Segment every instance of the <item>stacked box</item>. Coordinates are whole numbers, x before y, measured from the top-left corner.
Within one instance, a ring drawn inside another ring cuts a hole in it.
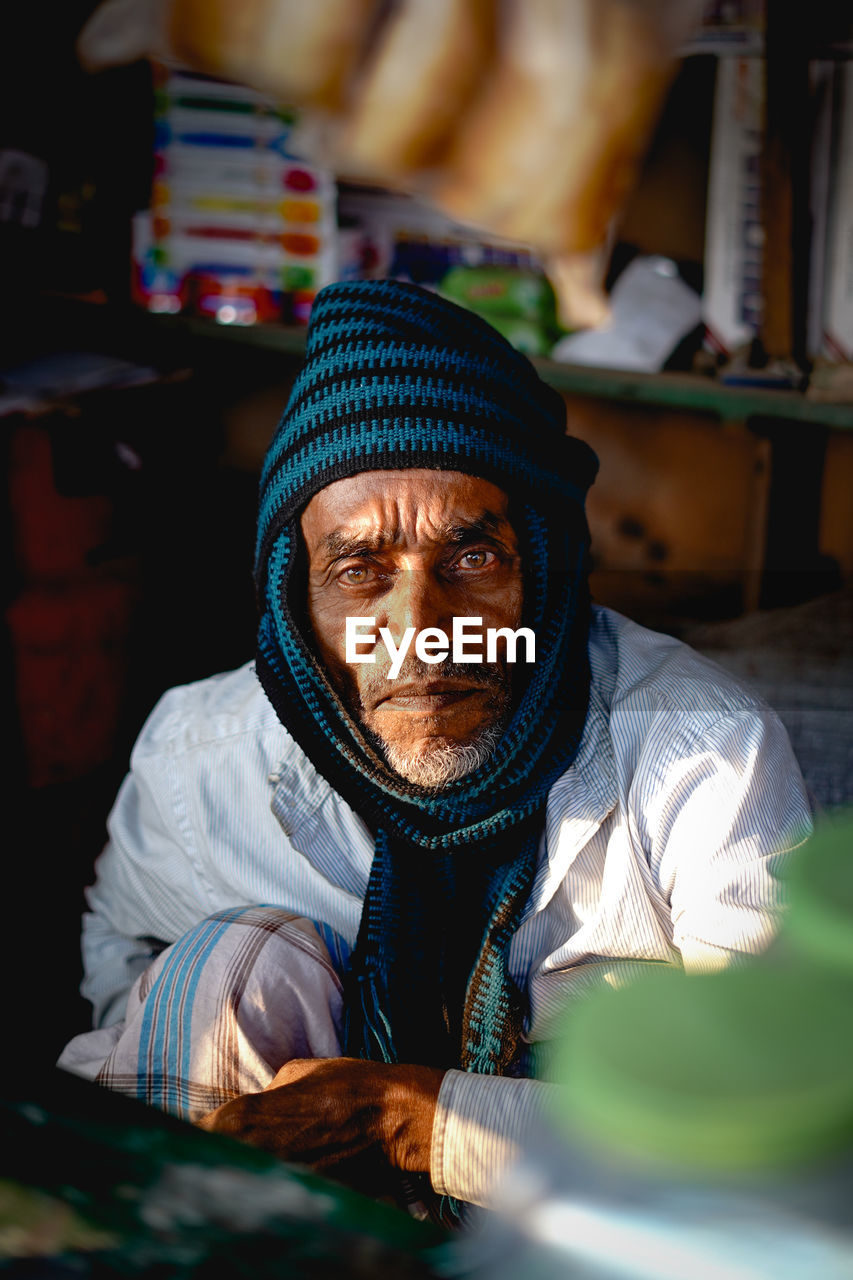
[[[151,207],[137,216],[134,226],[134,289],[137,300],[154,312],[186,312],[236,324],[306,321],[315,293],[336,276],[336,185],[332,174],[299,156],[299,113],[245,87],[182,70],[156,67],[154,166]]]

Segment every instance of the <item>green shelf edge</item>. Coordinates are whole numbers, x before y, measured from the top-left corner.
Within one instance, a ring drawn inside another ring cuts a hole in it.
[[[569,393],[594,396],[615,400],[712,413],[724,419],[741,421],[751,418],[785,419],[853,430],[853,403],[830,402],[811,400],[801,392],[730,386],[699,375],[676,373],[642,373],[562,364],[552,361],[534,360],[541,376],[559,390]]]
[[[675,373],[642,373],[567,364],[535,357],[533,362],[543,379],[562,392],[614,401],[713,414],[725,421],[743,421],[756,418],[794,421],[853,431],[853,403],[829,402],[811,400],[801,392],[729,386],[698,375]],[[305,329],[278,325],[230,326],[194,317],[164,316],[154,318],[157,324],[196,338],[234,342],[300,356],[305,350]]]

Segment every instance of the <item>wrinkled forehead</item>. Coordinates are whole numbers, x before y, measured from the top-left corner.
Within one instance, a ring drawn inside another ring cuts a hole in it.
[[[479,534],[500,539],[514,546],[516,542],[508,494],[492,482],[463,472],[420,469],[368,471],[333,482],[314,495],[302,512],[300,526],[309,554],[340,554],[356,545],[365,551],[395,545],[451,542]]]

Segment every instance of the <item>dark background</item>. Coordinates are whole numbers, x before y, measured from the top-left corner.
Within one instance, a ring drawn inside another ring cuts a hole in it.
[[[5,14],[0,51],[0,150],[13,149],[44,159],[49,177],[42,218],[35,228],[0,220],[0,261],[4,301],[3,370],[73,351],[93,351],[150,369],[146,384],[50,396],[44,406],[4,416],[2,693],[4,745],[4,915],[14,1052],[51,1062],[71,1035],[89,1025],[90,1007],[78,996],[80,915],[109,810],[143,720],[166,687],[240,665],[254,653],[255,617],[251,575],[258,465],[286,397],[297,359],[275,350],[205,339],[146,315],[131,305],[130,219],[149,200],[152,140],[151,74],[145,62],[88,76],[75,61],[74,38],[95,4],[13,5]],[[694,623],[736,618],[744,609],[741,577],[696,567],[687,586],[670,568],[678,551],[647,517],[648,477],[672,466],[678,506],[674,525],[688,527],[702,489],[719,487],[721,528],[705,531],[709,549],[720,543],[735,466],[746,472],[762,464],[753,434],[703,419],[690,424],[649,408],[636,412],[591,404],[573,406],[579,430],[603,456],[591,517],[598,562],[597,599],[678,634]],[[712,83],[710,60],[699,59],[677,80],[647,162],[643,185],[629,206],[615,260],[625,262],[636,252],[667,252],[701,286],[702,218]],[[818,427],[806,447],[796,430],[782,451],[771,516],[801,559],[780,565],[768,606],[791,605],[839,588],[845,567],[816,543],[803,548],[788,514],[820,502],[825,434]],[[680,462],[671,462],[671,440],[692,440]]]

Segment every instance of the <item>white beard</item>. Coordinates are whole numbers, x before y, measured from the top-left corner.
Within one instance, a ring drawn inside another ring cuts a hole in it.
[[[492,753],[501,735],[502,725],[491,725],[470,742],[450,743],[441,746],[421,745],[417,750],[404,750],[380,739],[382,751],[392,769],[410,782],[424,788],[440,788],[473,772],[484,764]]]

